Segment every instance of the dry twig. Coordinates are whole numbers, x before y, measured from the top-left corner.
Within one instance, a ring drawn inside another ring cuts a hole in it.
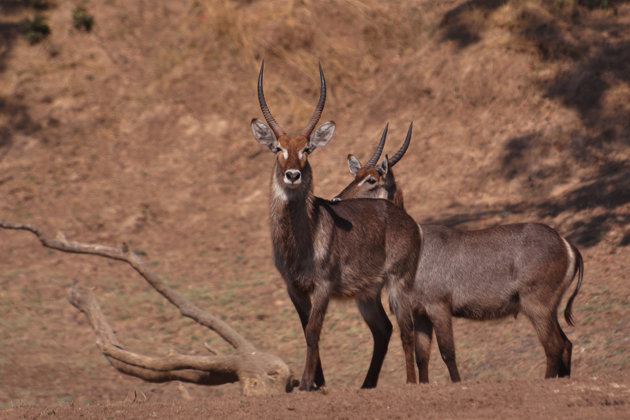
[[[142,355],[125,350],[119,342],[104,316],[91,290],[75,282],[68,293],[68,301],[84,313],[96,335],[96,343],[98,347],[112,365],[121,372],[153,382],[161,382],[177,380],[206,385],[214,385],[239,381],[244,395],[276,393],[290,390],[292,385],[292,374],[287,365],[276,356],[258,352],[252,344],[225,322],[210,313],[199,308],[167,285],[145,264],[143,260],[124,243],[119,248],[69,241],[60,232],[55,239],[48,238],[37,226],[0,220],[0,228],[31,231],[38,238],[43,246],[65,252],[95,255],[125,262],[133,268],[157,291],[178,308],[181,314],[216,332],[237,351],[231,355],[219,355],[211,349],[215,354],[211,356],[192,356],[176,354],[160,357],[153,357]]]

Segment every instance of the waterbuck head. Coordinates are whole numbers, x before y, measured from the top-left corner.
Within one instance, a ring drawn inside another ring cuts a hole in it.
[[[323,110],[326,97],[326,86],[323,72],[320,63],[319,67],[321,88],[319,100],[312,116],[305,128],[298,135],[292,136],[288,135],[274,119],[265,101],[263,90],[263,76],[264,60],[261,65],[258,81],[258,97],[261,109],[267,124],[256,118],[251,121],[252,134],[259,143],[268,147],[270,151],[276,154],[276,164],[273,178],[274,188],[279,188],[284,196],[291,197],[293,192],[310,190],[312,180],[311,169],[308,163],[308,155],[318,147],[326,145],[331,139],[335,130],[335,123],[331,121],[326,122],[314,130]]]
[[[376,150],[366,164],[362,166],[359,160],[352,154],[348,154],[348,164],[350,172],[355,176],[354,180],[335,197],[333,201],[352,198],[378,198],[387,199],[397,204],[398,206],[403,207],[403,203],[402,192],[397,189],[395,178],[391,169],[402,157],[408,148],[411,137],[413,123],[411,123],[404,142],[400,149],[390,158],[386,155],[379,165],[377,164],[384,147],[388,129],[388,124],[386,125]]]

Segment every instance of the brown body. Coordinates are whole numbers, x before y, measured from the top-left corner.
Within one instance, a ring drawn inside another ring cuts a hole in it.
[[[466,231],[435,225],[419,225],[421,233],[420,253],[412,298],[414,320],[416,361],[421,382],[428,382],[428,366],[432,334],[434,329],[441,355],[447,366],[452,381],[460,381],[455,359],[455,350],[452,327],[452,316],[481,320],[497,319],[522,312],[530,319],[545,350],[547,360],[546,377],[569,376],[572,345],[560,327],[557,317],[557,310],[563,295],[577,274],[578,281],[565,309],[565,320],[572,325],[571,306],[582,282],[583,262],[578,250],[549,226],[537,223],[502,225],[482,230]],[[382,186],[370,194],[392,198],[400,191],[396,188],[389,190],[384,186],[395,183],[391,169],[373,184]],[[366,195],[360,187],[362,180],[356,178],[337,198],[341,201]]]
[[[325,384],[319,353],[318,342],[329,298],[355,298],[362,315],[370,327],[374,340],[372,360],[362,387],[375,387],[393,328],[381,304],[381,290],[386,284],[391,296],[402,296],[393,302],[400,328],[407,365],[407,382],[415,382],[415,369],[413,363],[413,322],[409,304],[399,305],[411,292],[418,259],[420,239],[418,225],[401,208],[385,200],[360,199],[334,203],[314,196],[312,190],[312,171],[307,157],[316,148],[327,144],[334,132],[334,122],[324,123],[311,135],[323,107],[325,95],[325,84],[321,70],[322,90],[319,103],[309,125],[298,136],[290,137],[277,124],[268,110],[262,91],[262,66],[258,88],[261,108],[269,126],[257,119],[252,120],[252,130],[255,138],[276,154],[270,189],[270,225],[275,265],[286,283],[288,293],[299,315],[304,331],[307,347],[305,367],[300,386],[301,390],[313,390]]]

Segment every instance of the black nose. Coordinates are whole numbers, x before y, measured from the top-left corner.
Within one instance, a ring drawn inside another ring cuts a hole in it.
[[[285,173],[285,175],[286,179],[293,183],[295,183],[300,178],[301,174],[299,170],[287,170]]]

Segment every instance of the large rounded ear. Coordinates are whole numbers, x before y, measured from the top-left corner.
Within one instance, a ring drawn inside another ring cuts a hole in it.
[[[336,127],[334,121],[329,121],[319,126],[315,131],[309,138],[307,148],[307,152],[310,153],[318,147],[325,146],[332,138]]]
[[[278,151],[277,140],[274,134],[270,128],[263,122],[256,118],[253,118],[251,122],[252,133],[255,139],[261,144],[268,147],[274,153]]]
[[[357,175],[356,174],[361,167],[360,161],[353,155],[349,154],[347,158],[348,160],[348,166],[350,171],[353,175]]]
[[[383,177],[387,175],[389,167],[388,158],[387,154],[378,166],[376,166],[376,169],[379,174]]]

